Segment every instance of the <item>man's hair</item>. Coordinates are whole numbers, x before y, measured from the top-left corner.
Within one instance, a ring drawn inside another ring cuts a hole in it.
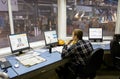
[[[82,40],[83,34],[83,33],[81,29],[74,29],[73,33],[74,31],[74,35],[76,35],[79,40]]]

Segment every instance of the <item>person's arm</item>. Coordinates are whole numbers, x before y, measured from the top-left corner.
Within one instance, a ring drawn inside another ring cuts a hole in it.
[[[71,54],[75,52],[75,45],[73,45],[68,48],[67,45],[65,45],[62,50],[62,56],[61,54],[62,58],[67,57]]]
[[[92,45],[89,41],[91,47],[91,51],[93,51],[94,50]]]

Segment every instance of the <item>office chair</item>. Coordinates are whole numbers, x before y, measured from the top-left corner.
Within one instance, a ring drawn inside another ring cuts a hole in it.
[[[90,79],[94,79],[95,75],[96,77],[96,72],[99,68],[100,70],[101,65],[103,61],[103,57],[104,51],[102,48],[98,48],[96,49],[91,53],[91,57],[89,59],[87,65],[83,68],[82,72],[81,70],[78,72],[71,71],[73,70],[69,67],[69,70],[74,73],[74,74],[76,78],[79,77],[81,79],[85,79],[89,78]]]
[[[110,51],[112,59],[113,64],[113,68],[114,66],[115,68],[120,70],[120,46],[119,41],[113,40],[110,42]]]

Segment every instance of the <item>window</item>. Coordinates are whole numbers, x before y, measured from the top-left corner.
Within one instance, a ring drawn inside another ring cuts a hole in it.
[[[33,42],[43,40],[43,31],[56,29],[57,21],[56,23],[57,19],[56,21],[57,15],[57,8],[55,7],[58,7],[53,5],[57,3],[56,1],[48,0],[50,1],[46,0],[18,0],[18,11],[13,11],[14,23],[14,29],[15,33],[27,32],[28,34],[28,36],[30,40],[30,42]]]
[[[28,37],[30,42],[33,42],[43,40],[43,31],[50,30],[56,30],[57,26],[57,0],[27,0],[11,0],[13,19],[14,33],[21,33],[25,32],[28,33]],[[8,9],[4,7],[7,7],[7,2],[6,0],[4,3],[3,2],[2,0],[0,2],[1,3],[6,5],[6,6],[0,5],[1,6],[0,9],[0,39],[1,37],[0,42],[0,48],[8,47],[9,45],[7,36],[10,34],[10,29],[9,20]]]
[[[111,0],[94,0],[96,1],[88,0],[67,0],[67,36],[71,35],[72,30],[76,28],[79,28],[83,30],[84,34],[84,36],[88,36],[88,28],[91,27],[102,27],[103,29],[103,36],[113,36],[113,35],[115,31],[116,18],[117,8],[117,4],[118,2],[114,0],[115,1]]]
[[[0,48],[2,48],[7,47],[9,43],[8,42],[7,35],[10,34],[10,30],[9,19],[8,12],[7,3],[8,2],[4,1],[1,0],[0,3],[1,4],[0,7]]]
[[[33,42],[43,40],[43,31],[51,30],[57,30],[57,17],[58,19],[57,12],[57,0],[11,0],[12,9],[14,26],[14,32],[17,33],[27,32],[30,40],[28,41]],[[84,36],[88,36],[88,28],[91,27],[102,27],[103,29],[103,36],[113,36],[115,29],[116,20],[117,4],[118,3],[117,0],[96,0],[93,2],[90,0],[66,0],[67,2],[67,36],[71,36],[72,30],[75,28],[80,28],[83,30],[84,34]],[[0,48],[7,47],[9,46],[8,39],[7,37],[10,33],[10,25],[9,20],[8,9],[6,8],[7,4],[7,1],[4,2],[1,0],[0,3],[6,5],[0,5],[0,39]]]

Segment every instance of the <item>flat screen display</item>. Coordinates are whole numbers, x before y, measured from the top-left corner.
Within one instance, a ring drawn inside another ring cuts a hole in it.
[[[44,34],[46,46],[47,45],[58,43],[58,38],[57,34],[55,30],[51,30],[53,31],[45,31]]]
[[[103,38],[103,32],[102,28],[89,28],[89,39],[92,40],[102,40]]]
[[[10,46],[13,53],[14,52],[19,52],[26,49],[30,48],[28,40],[27,35],[26,33],[21,33],[23,34],[13,34],[9,35]]]

